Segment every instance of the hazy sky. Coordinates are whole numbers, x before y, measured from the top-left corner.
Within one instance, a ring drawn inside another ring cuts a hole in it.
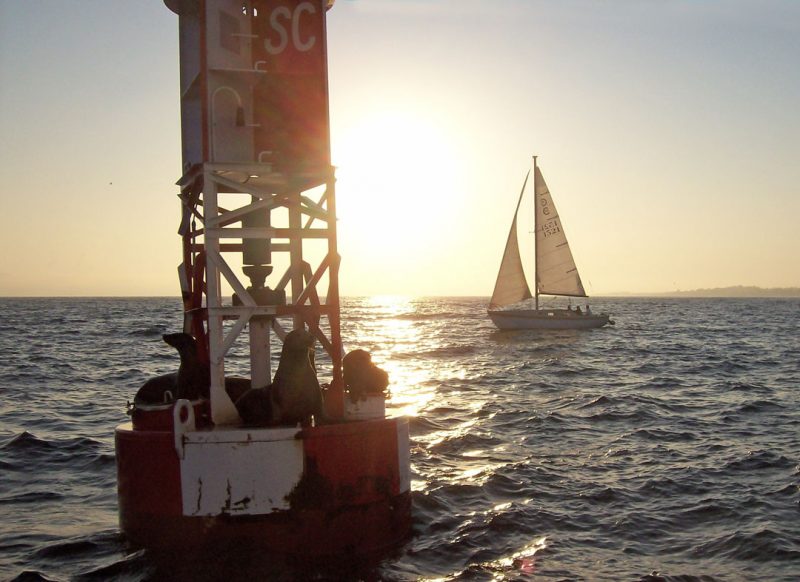
[[[481,0],[339,0],[327,15],[333,159],[338,168],[339,247],[343,258],[340,280],[342,294],[491,295],[517,194],[533,154],[537,153],[589,294],[663,291],[734,285],[800,286],[800,3],[795,0]],[[158,0],[0,0],[0,295],[178,295],[176,268],[180,260],[178,180],[180,171],[177,17]]]

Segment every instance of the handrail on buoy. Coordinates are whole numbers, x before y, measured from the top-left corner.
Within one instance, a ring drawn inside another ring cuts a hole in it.
[[[175,404],[173,411],[173,422],[174,444],[176,452],[179,458],[183,459],[185,454],[184,437],[185,433],[195,430],[195,420],[194,409],[190,401],[186,399],[179,399]]]

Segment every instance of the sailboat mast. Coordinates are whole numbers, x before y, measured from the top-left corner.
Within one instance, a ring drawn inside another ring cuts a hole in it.
[[[537,245],[538,229],[538,210],[537,206],[538,202],[537,197],[538,187],[536,166],[537,164],[537,156],[533,156],[534,174],[534,244]],[[534,286],[535,308],[538,312],[539,308],[539,295],[538,282],[539,278],[538,273],[538,250],[535,245],[534,254]]]

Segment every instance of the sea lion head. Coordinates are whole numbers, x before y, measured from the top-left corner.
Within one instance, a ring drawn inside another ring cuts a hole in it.
[[[301,328],[293,330],[287,334],[284,340],[284,349],[297,350],[312,348],[316,340],[315,336],[305,329]]]
[[[351,398],[357,400],[368,394],[380,394],[388,387],[389,381],[387,372],[378,367],[372,362],[370,353],[357,348],[348,353],[343,359],[343,379]]]
[[[372,362],[370,353],[362,349],[356,349],[347,353],[343,359],[343,372],[345,384],[348,384],[348,378],[356,379],[361,374],[363,370],[372,366]]]
[[[316,339],[314,335],[308,331],[301,328],[289,332],[284,339],[281,356],[281,360],[299,362],[297,361],[307,360],[313,369],[314,365],[314,346]]]
[[[181,332],[179,333],[165,334],[161,337],[166,343],[175,348],[182,354],[187,353],[197,353],[197,347],[196,340],[189,334]]]

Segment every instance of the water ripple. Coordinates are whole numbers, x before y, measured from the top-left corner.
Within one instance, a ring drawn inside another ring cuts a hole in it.
[[[0,520],[0,580],[167,580],[257,579],[267,570],[277,579],[452,580],[622,580],[700,582],[738,580],[794,581],[800,569],[800,442],[798,302],[749,300],[594,299],[591,308],[612,312],[617,326],[588,332],[498,332],[487,319],[483,298],[354,298],[343,301],[343,335],[347,349],[366,348],[391,377],[390,414],[411,414],[413,539],[381,562],[302,574],[238,549],[176,562],[148,552],[130,553],[119,536],[117,518],[113,426],[126,420],[125,403],[149,377],[177,370],[177,356],[160,335],[183,327],[179,299],[1,299],[4,315],[0,330],[0,456],[0,511],[12,518]],[[248,362],[247,350],[236,344],[230,354],[230,370],[240,374]],[[320,356],[321,375],[330,360]]]

